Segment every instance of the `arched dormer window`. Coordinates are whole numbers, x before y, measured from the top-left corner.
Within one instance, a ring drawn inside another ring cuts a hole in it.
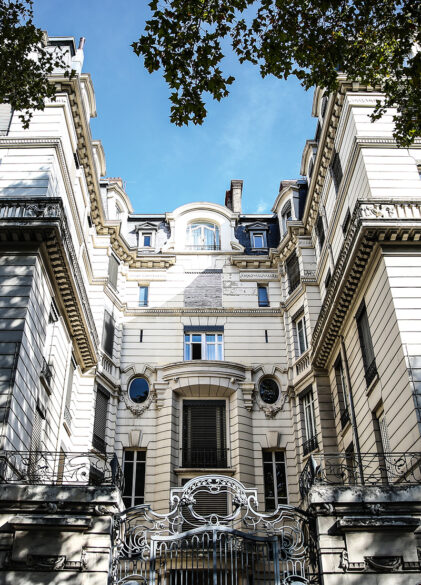
[[[202,221],[204,222],[195,222],[188,225],[187,230],[187,249],[192,250],[220,250],[220,239],[219,228],[216,224]]]

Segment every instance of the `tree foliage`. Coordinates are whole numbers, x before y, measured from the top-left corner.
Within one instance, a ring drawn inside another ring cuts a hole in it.
[[[55,90],[54,85],[47,80],[56,68],[67,69],[59,49],[46,48],[43,31],[33,24],[33,0],[0,0],[0,103],[10,103],[13,109],[21,111],[20,118],[25,128],[29,126],[33,110],[43,110],[45,97],[54,99]],[[66,70],[65,75],[71,75]]]
[[[421,4],[413,0],[160,0],[151,0],[152,17],[146,22],[144,34],[132,46],[136,54],[144,57],[145,68],[151,73],[162,68],[165,79],[171,89],[171,121],[180,126],[190,122],[201,124],[206,116],[204,93],[219,101],[227,95],[234,78],[222,70],[223,48],[229,43],[241,63],[247,61],[258,66],[263,77],[270,74],[283,80],[294,74],[306,89],[318,85],[332,92],[338,88],[338,70],[351,80],[357,80],[366,85],[382,88],[386,98],[377,104],[371,119],[376,120],[383,115],[387,107],[397,106],[395,137],[400,145],[409,145],[421,132],[421,53],[413,48],[421,45]]]

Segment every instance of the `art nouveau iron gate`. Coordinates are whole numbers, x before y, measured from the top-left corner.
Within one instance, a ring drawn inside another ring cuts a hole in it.
[[[182,488],[172,489],[169,514],[163,515],[154,513],[149,506],[132,507],[114,518],[114,551],[110,583],[117,585],[296,585],[309,583],[309,574],[308,520],[302,512],[289,506],[280,506],[274,513],[258,514],[256,490],[245,488],[239,481],[223,476],[201,476],[190,481]],[[221,514],[221,498],[226,500],[226,511]],[[217,500],[215,508],[212,504],[213,499]]]

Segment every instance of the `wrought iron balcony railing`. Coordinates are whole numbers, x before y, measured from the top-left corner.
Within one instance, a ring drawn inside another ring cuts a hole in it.
[[[0,484],[50,485],[71,486],[114,486],[121,489],[123,484],[123,476],[116,455],[98,455],[94,453],[86,452],[14,451],[0,451]]]
[[[227,448],[222,449],[184,449],[182,453],[182,463],[183,467],[192,468],[227,468]]]
[[[363,453],[359,455],[355,453],[325,454],[311,455],[301,474],[299,482],[301,496],[306,497],[313,485],[319,484],[349,486],[355,485],[368,486],[391,485],[397,486],[421,483],[421,453]]]
[[[195,245],[187,245],[185,249],[195,251],[207,250],[216,251],[221,249],[221,248],[220,244],[204,244],[202,245],[199,244]]]

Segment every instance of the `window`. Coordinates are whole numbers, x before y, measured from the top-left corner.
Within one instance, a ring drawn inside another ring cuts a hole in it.
[[[303,316],[297,320],[296,319],[295,326],[296,330],[297,344],[298,356],[302,355],[308,348],[306,325],[305,317]]]
[[[67,383],[66,399],[65,403],[64,418],[65,422],[70,426],[71,422],[70,406],[73,386],[74,377],[74,373],[76,369],[77,365],[73,355],[72,355],[70,359],[68,374]]]
[[[148,295],[149,287],[147,286],[139,286],[139,306],[143,307],[148,306]]]
[[[138,450],[125,450],[123,454],[123,465],[124,483],[123,500],[126,508],[133,506],[144,504],[145,469],[146,463],[146,452]]]
[[[328,96],[326,95],[325,94],[322,98],[321,102],[320,115],[323,120],[324,117],[326,112],[328,100]]]
[[[297,255],[293,252],[289,257],[286,262],[286,270],[288,279],[289,287],[288,291],[290,295],[299,285],[300,283],[300,276],[299,261]]]
[[[334,184],[336,193],[338,192],[342,179],[343,174],[340,160],[339,153],[334,151],[330,168],[330,170]]]
[[[216,224],[204,222],[191,223],[187,228],[187,248],[193,250],[220,250],[220,245],[219,228]]]
[[[149,247],[151,246],[152,238],[152,234],[150,233],[144,233],[143,236],[143,247]]]
[[[183,409],[182,466],[186,468],[227,468],[226,432],[226,402],[219,400],[183,400]]]
[[[331,279],[331,273],[330,269],[328,269],[324,282],[325,289],[327,289],[329,286]]]
[[[108,276],[108,283],[115,289],[117,289],[118,273],[119,263],[115,256],[112,254],[109,259]]]
[[[268,307],[269,305],[268,293],[268,289],[267,285],[262,285],[258,284],[257,286],[258,298],[258,306],[261,307]]]
[[[334,366],[335,370],[335,375],[337,391],[339,405],[341,426],[343,429],[350,420],[349,415],[348,400],[347,385],[343,368],[341,356],[339,356],[336,361]]]
[[[8,134],[12,118],[13,111],[12,110],[11,105],[7,103],[2,103],[4,104],[0,104],[0,136],[5,136]]]
[[[115,323],[113,317],[105,310],[104,317],[104,324],[103,331],[102,346],[105,352],[112,358],[113,353],[114,337],[115,327]]]
[[[140,404],[146,401],[149,395],[149,383],[145,378],[141,377],[136,377],[131,380],[128,390],[129,397],[134,403]]]
[[[267,247],[266,240],[266,233],[262,232],[251,232],[252,247],[258,249],[266,248]]]
[[[262,401],[267,404],[274,404],[278,400],[279,396],[279,388],[277,382],[271,378],[264,378],[259,385],[259,394]]]
[[[364,301],[358,311],[356,316],[359,338],[367,386],[369,385],[376,376],[377,372],[373,346],[370,332],[367,313]]]
[[[37,406],[34,415],[32,431],[31,440],[31,451],[37,451],[41,450],[45,420],[45,414],[37,404]]]
[[[301,400],[304,418],[304,435],[303,454],[306,455],[317,448],[318,446],[316,434],[316,430],[314,408],[313,392],[311,390],[305,394]]]
[[[285,453],[281,451],[273,451],[263,450],[263,468],[265,499],[265,509],[267,512],[276,510],[279,504],[287,504],[288,500],[287,495],[286,469],[285,460]]]
[[[319,244],[319,251],[321,252],[323,245],[325,241],[325,236],[323,218],[321,215],[318,215],[316,223],[316,232]]]
[[[284,206],[281,212],[282,233],[284,236],[287,232],[287,221],[292,220],[292,208],[291,203],[289,200]]]
[[[198,332],[196,333],[185,333],[185,342],[184,346],[185,360],[223,360],[223,337],[222,333]]]
[[[348,230],[349,224],[350,224],[351,216],[349,207],[345,216],[344,221],[342,225],[342,229],[344,236]]]
[[[106,453],[106,445],[105,441],[108,404],[110,396],[109,392],[101,386],[98,385],[96,398],[94,420],[93,430],[92,447],[103,453]]]

